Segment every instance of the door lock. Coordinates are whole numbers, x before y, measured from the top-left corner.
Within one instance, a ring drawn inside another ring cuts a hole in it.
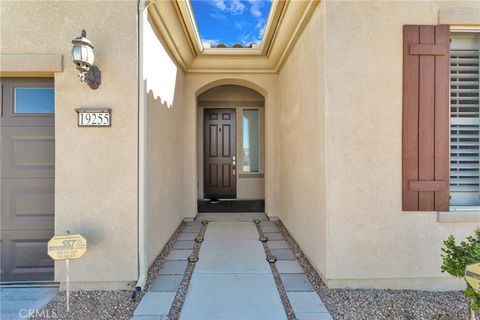
[[[236,158],[234,155],[232,158],[232,175],[235,176],[236,172]]]

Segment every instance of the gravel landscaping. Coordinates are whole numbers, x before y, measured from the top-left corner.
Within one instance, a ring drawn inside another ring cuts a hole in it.
[[[131,299],[132,291],[124,290],[120,291],[76,291],[70,293],[70,313],[66,312],[66,295],[65,290],[61,292],[51,301],[47,305],[42,311],[43,316],[36,317],[33,319],[52,319],[105,320],[109,319],[130,320],[136,307],[137,303]]]
[[[313,287],[319,295],[334,319],[363,319],[370,320],[385,319],[412,320],[423,319],[446,320],[461,320],[466,319],[468,313],[467,304],[462,292],[429,292],[406,290],[364,290],[328,289],[296,243],[280,221],[276,221],[275,223],[291,248]],[[133,290],[115,291],[76,291],[71,293],[70,313],[66,314],[66,292],[59,293],[44,309],[44,314],[56,319],[95,320],[112,319],[129,320],[142,297],[158,274],[173,246],[185,227],[185,223],[182,223],[169,240],[149,270],[145,291],[138,293],[135,299],[131,299]],[[181,293],[170,311],[172,318],[178,317],[188,284],[183,282]],[[287,311],[291,308],[287,300]],[[198,253],[199,244],[195,248]],[[280,285],[280,292],[284,293]],[[34,319],[47,319],[38,317]],[[274,275],[278,274],[275,269]]]
[[[189,263],[183,277],[183,279],[178,289],[167,318],[169,320],[176,320],[180,318],[181,311],[184,303],[190,282],[195,266],[195,262],[189,262]],[[195,255],[198,257],[200,250],[201,245],[203,241],[199,243],[195,243],[194,248],[191,255]],[[208,224],[204,224],[196,236],[203,239],[207,228]]]
[[[278,291],[288,319],[289,320],[295,319],[293,309],[288,299],[286,291],[281,280],[280,275],[274,263],[269,263],[276,286]],[[267,242],[263,242],[262,245],[264,249],[267,256],[270,256],[271,254],[270,250],[267,244]],[[256,224],[257,229],[260,237],[265,236],[260,224]]]
[[[145,290],[137,294],[136,299],[132,299],[133,290],[107,291],[75,291],[70,293],[70,311],[67,315],[66,308],[66,295],[65,291],[60,292],[53,300],[49,302],[42,311],[45,316],[37,317],[33,319],[61,319],[84,320],[108,320],[112,319],[119,320],[130,320],[138,304],[158,274],[173,246],[185,227],[185,223],[182,222],[167,243],[150,268],[148,273]]]
[[[281,221],[275,221],[276,224],[293,251],[308,278],[319,295],[334,319],[356,319],[375,320],[379,319],[410,320],[430,319],[435,320],[465,320],[468,314],[467,303],[461,291],[447,292],[431,292],[407,290],[365,290],[331,289],[327,288],[304,254],[283,225]]]

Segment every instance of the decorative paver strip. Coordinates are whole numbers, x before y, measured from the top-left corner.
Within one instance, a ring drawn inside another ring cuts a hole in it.
[[[171,260],[167,260],[160,271],[159,275],[183,275],[187,267],[188,263],[187,261]]]
[[[291,304],[294,309],[298,311],[300,310],[304,313],[323,313],[328,312],[325,306],[316,292],[287,292],[287,295]]]
[[[297,259],[294,253],[289,249],[270,249],[271,254],[272,254],[277,257],[277,260],[295,260]]]
[[[310,282],[314,290],[318,293],[322,290],[327,288],[325,284],[321,280],[321,279],[306,256],[280,220],[275,222],[286,241],[289,245],[297,258],[297,260],[300,264],[305,273],[306,276]]]
[[[191,241],[195,240],[196,234],[195,232],[189,233],[184,232],[184,233],[181,234],[178,240],[181,241]],[[200,230],[197,231],[197,232],[198,233]]]
[[[174,292],[150,292],[145,295],[142,301],[139,305],[135,311],[134,315],[135,317],[144,316],[162,316],[166,315],[172,302],[174,298]]]
[[[312,292],[315,291],[306,275],[302,273],[298,274],[290,274],[286,273],[288,274],[280,274],[281,279],[284,286],[287,291],[297,292]]]
[[[191,254],[192,250],[186,249],[179,249],[177,250],[172,250],[166,259],[169,260],[180,260],[185,261]]]
[[[149,269],[145,286],[144,290],[137,295],[136,300],[140,301],[144,294],[149,291],[152,284],[159,274],[168,256],[173,249],[175,244],[177,240],[184,230],[186,225],[183,221],[177,228],[153,263]]]
[[[154,281],[151,286],[151,292],[176,292],[178,289],[183,278],[183,275],[159,275]]]
[[[262,231],[265,232],[279,232],[279,230],[277,226],[269,224],[266,224],[262,223]]]
[[[291,305],[284,287],[277,269],[274,263],[270,263],[270,266],[275,282],[278,291],[287,316],[288,320],[295,320],[296,318],[294,311]],[[272,255],[268,246],[268,242],[262,242],[263,247],[267,256]],[[263,233],[261,224],[256,224],[257,230],[259,234],[259,238],[266,235]]]
[[[290,307],[293,313],[293,319],[333,319],[310,282],[300,261],[296,259],[297,255],[291,250],[295,249],[292,245],[292,239],[286,239],[284,231],[279,227],[284,227],[279,223],[268,222],[270,223],[262,223],[258,225],[259,230],[265,233],[261,234],[269,237],[269,241],[264,244],[267,255],[279,253],[283,256],[283,260],[275,257],[276,262],[271,264],[273,273],[277,275],[281,284],[279,288],[279,292],[284,291],[287,297],[284,301],[288,301]],[[277,228],[281,231],[272,233],[263,231],[264,227],[270,230]],[[286,256],[291,259],[285,259]],[[270,241],[273,237],[274,241]]]
[[[178,319],[179,311],[177,316],[168,317],[178,301],[179,293],[184,285],[188,287],[189,279],[185,279],[188,274],[189,269],[193,270],[194,263],[187,262],[187,258],[194,254],[198,254],[200,244],[190,240],[180,240],[186,229],[190,230],[194,229],[199,230],[193,234],[193,238],[202,237],[205,231],[206,225],[191,222],[189,223],[182,223],[180,231],[175,234],[174,241],[169,241],[168,246],[168,252],[162,251],[161,259],[157,258],[157,260],[161,260],[161,265],[157,261],[153,264],[156,265],[154,276],[150,276],[150,271],[148,281],[144,295],[142,300],[134,312],[134,319],[142,319],[142,317],[159,317],[159,319]],[[179,251],[182,251],[180,256],[186,257],[179,260]],[[185,251],[188,251],[188,256],[185,256]]]
[[[193,249],[195,244],[193,240],[184,241],[182,240],[178,240],[180,241],[176,241],[176,242],[174,245],[173,249],[176,250],[186,249],[189,250]]]
[[[296,260],[300,265],[303,271],[303,274],[281,274],[282,280],[290,296],[297,296],[298,300],[292,303],[296,308],[296,314],[299,319],[320,319],[331,320],[332,317],[329,311],[325,308],[320,310],[322,312],[308,312],[313,310],[306,308],[305,303],[309,302],[304,299],[314,293],[318,296],[322,305],[325,306],[324,302],[320,298],[321,296],[320,291],[327,289],[320,277],[313,267],[308,259],[280,220],[277,220],[275,224],[297,258]]]
[[[266,232],[264,231],[265,236],[268,237],[269,240],[284,240],[284,239],[281,233],[277,232]],[[262,230],[263,232],[263,229]]]
[[[295,274],[302,273],[303,275],[303,270],[300,265],[296,260],[284,260],[282,261],[277,261],[276,266],[279,273],[284,274]]]
[[[288,249],[289,247],[287,242],[283,240],[269,240],[269,248],[272,249]]]
[[[196,262],[189,262],[183,276],[183,278],[177,291],[169,312],[165,319],[169,320],[175,320],[179,319],[186,295],[195,266]],[[206,224],[201,224],[201,227],[196,237],[195,238],[203,239],[208,225],[208,223],[204,223]],[[202,243],[202,241],[194,242],[194,246],[192,252],[192,256],[195,255],[198,257]]]

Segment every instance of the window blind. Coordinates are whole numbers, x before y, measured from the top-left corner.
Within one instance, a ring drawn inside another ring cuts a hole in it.
[[[450,185],[451,197],[450,204],[453,209],[464,206],[480,206],[480,131],[480,104],[479,100],[480,84],[479,78],[480,64],[480,33],[453,33],[451,41],[450,80],[451,89],[450,154]]]

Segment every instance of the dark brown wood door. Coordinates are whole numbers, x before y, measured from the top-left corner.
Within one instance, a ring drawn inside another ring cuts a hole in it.
[[[205,109],[204,113],[205,117],[204,126],[204,161],[205,165],[204,172],[204,189],[205,197],[236,198],[236,171],[235,162],[236,135],[235,109]]]

